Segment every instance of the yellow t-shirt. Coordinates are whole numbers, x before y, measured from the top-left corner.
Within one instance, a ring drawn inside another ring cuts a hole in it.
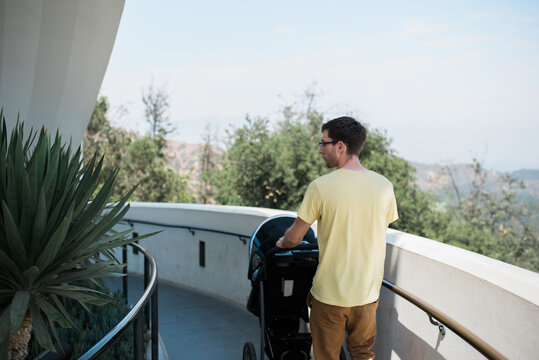
[[[384,177],[372,171],[356,171],[345,169],[339,169],[313,181],[307,189],[297,217],[310,224],[318,220],[319,263],[310,293],[318,300],[326,304],[347,307],[362,305],[374,302],[378,299],[383,276],[386,245],[386,226],[398,218],[396,202],[391,182]]]

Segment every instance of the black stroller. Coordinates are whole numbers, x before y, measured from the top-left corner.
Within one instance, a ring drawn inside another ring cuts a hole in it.
[[[261,331],[261,344],[260,357],[264,360],[264,352],[270,359],[283,360],[299,359],[304,360],[310,359],[311,337],[309,332],[300,330],[308,321],[308,312],[306,301],[318,263],[318,247],[315,233],[310,228],[301,244],[292,250],[275,248],[275,243],[294,222],[296,217],[286,215],[281,215],[265,219],[252,234],[249,245],[249,263],[248,276],[251,281],[252,288],[246,308],[260,319]],[[253,343],[249,342],[244,344],[243,359],[256,360],[256,353]]]

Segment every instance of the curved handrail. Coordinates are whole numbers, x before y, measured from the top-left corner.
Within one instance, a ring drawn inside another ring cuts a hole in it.
[[[143,310],[145,305],[147,304],[157,285],[157,268],[155,260],[153,258],[144,248],[137,244],[131,243],[130,245],[136,248],[143,253],[146,258],[149,261],[151,269],[151,277],[147,287],[141,297],[124,318],[98,342],[79,358],[79,360],[86,360],[95,359],[105,351],[127,328]]]
[[[435,307],[404,289],[384,279],[382,285],[410,302],[424,311],[429,315],[437,319],[460,337],[467,342],[482,354],[489,359],[500,360],[507,360],[507,358],[487,343],[461,324]]]
[[[427,313],[428,315],[437,319],[464,340],[489,359],[500,360],[507,360],[507,358],[483,340],[449,316],[445,314],[438,309],[404,289],[384,279],[382,285],[404,298]],[[213,229],[179,225],[165,224],[148,221],[129,219],[122,219],[132,225],[132,223],[137,223],[174,228],[181,228],[191,230],[198,230],[218,233],[235,236],[249,238],[248,236],[241,234],[222,231]]]
[[[195,230],[216,233],[233,236],[237,236],[244,244],[247,243],[245,239],[249,239],[251,236],[242,234],[214,229],[201,227],[182,225],[178,225],[162,223],[142,220],[137,220],[133,219],[123,218],[120,222],[127,222],[131,227],[133,223],[145,224],[148,225],[167,227],[172,228],[185,229],[189,231],[193,234]]]

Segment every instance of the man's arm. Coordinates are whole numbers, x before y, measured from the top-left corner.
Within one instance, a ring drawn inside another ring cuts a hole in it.
[[[292,248],[296,246],[300,243],[307,232],[310,226],[308,223],[297,217],[295,221],[291,227],[287,229],[283,237],[282,237],[277,241],[276,246],[280,248]]]

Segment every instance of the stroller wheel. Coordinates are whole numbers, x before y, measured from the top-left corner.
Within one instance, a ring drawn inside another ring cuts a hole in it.
[[[256,352],[254,346],[252,342],[247,342],[244,344],[243,351],[243,360],[256,360]]]

